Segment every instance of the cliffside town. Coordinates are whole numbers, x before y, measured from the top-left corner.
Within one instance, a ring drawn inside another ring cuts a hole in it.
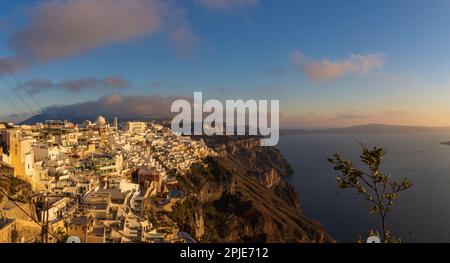
[[[248,241],[271,242],[328,242],[333,241],[319,224],[302,216],[298,194],[281,178],[291,172],[291,168],[278,151],[270,147],[258,147],[258,139],[192,138],[178,135],[160,124],[141,122],[128,122],[119,124],[117,118],[110,124],[100,115],[95,122],[86,121],[79,125],[64,121],[51,121],[29,125],[0,124],[0,173],[2,192],[0,196],[0,242],[65,242],[68,237],[75,242],[101,243],[112,242],[122,243],[143,242],[244,242]]]

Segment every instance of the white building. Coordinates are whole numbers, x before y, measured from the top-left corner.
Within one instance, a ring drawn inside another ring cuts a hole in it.
[[[140,135],[144,134],[147,128],[147,127],[146,123],[142,122],[127,122],[126,126],[126,130],[130,133],[134,135],[134,134],[138,134]]]

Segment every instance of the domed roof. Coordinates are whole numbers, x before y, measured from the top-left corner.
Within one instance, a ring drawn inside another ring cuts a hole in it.
[[[100,126],[105,126],[106,124],[106,119],[102,116],[101,115],[99,116],[98,117],[96,121],[96,124]]]

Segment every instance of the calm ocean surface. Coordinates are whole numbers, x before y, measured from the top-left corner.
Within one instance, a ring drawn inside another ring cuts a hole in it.
[[[440,145],[441,142],[450,140],[450,133],[412,133],[410,134],[309,134],[282,136],[278,147],[295,169],[295,174],[287,179],[300,191],[303,208],[306,215],[321,222],[330,234],[337,240],[341,242],[354,242],[360,234],[364,234],[370,229],[378,229],[379,223],[378,218],[368,214],[368,207],[360,197],[356,201],[353,190],[339,190],[336,181],[337,174],[326,159],[336,152],[340,152],[347,158],[353,161],[356,166],[361,167],[359,160],[360,146],[355,140],[359,140],[368,146],[375,146],[386,147],[391,151],[386,155],[382,168],[384,172],[391,174],[393,178],[399,180],[404,177],[408,177],[413,186],[398,199],[388,219],[388,227],[398,237],[402,238],[404,242],[450,242],[450,146]]]

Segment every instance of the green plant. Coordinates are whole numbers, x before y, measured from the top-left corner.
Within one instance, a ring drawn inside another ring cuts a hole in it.
[[[337,178],[340,189],[355,189],[358,196],[361,196],[371,204],[370,214],[379,215],[382,228],[382,242],[391,242],[395,239],[387,228],[386,219],[394,204],[394,200],[399,199],[400,193],[408,189],[412,186],[406,177],[400,183],[393,181],[391,177],[387,175],[380,170],[380,166],[384,156],[388,153],[387,149],[375,147],[369,149],[361,143],[362,151],[360,157],[361,161],[368,167],[368,172],[355,168],[351,161],[344,159],[341,154],[337,153],[332,156],[334,157],[327,160],[334,165],[334,169],[341,173]]]

